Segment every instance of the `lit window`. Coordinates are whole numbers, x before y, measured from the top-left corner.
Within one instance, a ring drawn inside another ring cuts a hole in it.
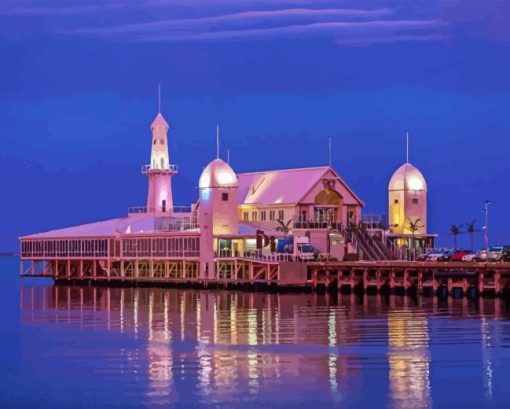
[[[249,213],[245,211],[244,213],[243,211],[243,220],[244,222],[248,222],[249,220]]]
[[[278,213],[278,218],[279,220],[283,220],[284,218],[284,212],[283,210],[279,210]]]
[[[252,221],[255,222],[257,221],[257,211],[253,211],[252,214]]]
[[[261,216],[260,219],[262,221],[266,221],[266,211],[261,211],[260,216]]]
[[[275,219],[275,211],[273,210],[269,212],[269,220],[274,221]]]

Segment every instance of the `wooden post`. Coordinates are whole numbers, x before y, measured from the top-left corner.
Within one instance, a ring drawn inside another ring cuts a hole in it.
[[[80,278],[83,278],[84,275],[83,270],[83,259],[80,259],[79,264],[79,274]]]
[[[139,260],[137,259],[136,258],[134,262],[135,266],[135,278],[139,279]]]
[[[498,270],[494,272],[494,276],[495,290],[496,295],[499,295],[501,292],[501,272]]]
[[[407,292],[409,288],[409,273],[408,269],[404,269],[403,274],[403,282],[404,290]]]
[[[365,294],[368,287],[368,268],[365,268],[363,271],[363,286],[364,292]]]
[[[97,262],[94,258],[93,264],[93,268],[92,270],[94,279],[96,278],[97,274]]]
[[[463,296],[467,297],[469,292],[470,285],[469,284],[468,278],[465,277],[463,280]]]
[[[66,274],[69,279],[71,275],[71,260],[69,259],[67,259],[67,263],[66,267],[67,269]]]
[[[433,294],[436,295],[439,289],[439,281],[435,275],[435,274],[432,270],[432,274],[433,290]]]

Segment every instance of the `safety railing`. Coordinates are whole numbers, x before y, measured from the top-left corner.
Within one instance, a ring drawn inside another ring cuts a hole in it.
[[[168,164],[168,166],[163,168],[152,167],[152,165],[148,164],[144,165],[143,164],[141,168],[141,172],[142,174],[146,174],[149,172],[167,172],[178,173],[178,165],[174,164]]]
[[[251,259],[259,261],[272,262],[289,262],[306,261],[296,255],[292,254],[281,253],[265,254],[261,253],[257,251],[244,251],[243,254],[243,258]]]
[[[331,217],[325,216],[317,216],[312,218],[304,217],[300,215],[295,215],[292,220],[294,229],[335,229],[343,232],[343,227],[342,223],[338,222]]]

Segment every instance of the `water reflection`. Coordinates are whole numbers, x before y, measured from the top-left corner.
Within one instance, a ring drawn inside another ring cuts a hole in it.
[[[494,347],[507,342],[509,337],[501,337],[491,323],[508,316],[508,308],[498,300],[482,300],[478,303],[462,300],[413,299],[402,297],[359,297],[352,295],[335,297],[312,294],[270,294],[182,290],[102,288],[50,286],[21,286],[22,325],[66,326],[82,337],[92,332],[105,331],[104,339],[133,339],[134,344],[123,344],[116,358],[109,361],[109,371],[136,377],[142,399],[146,405],[166,405],[187,399],[204,403],[279,401],[309,407],[302,402],[360,404],[370,403],[395,408],[429,408],[436,399],[431,374],[433,359],[431,344],[448,345],[456,339],[468,346],[467,354],[480,353],[480,385],[487,399],[493,398],[496,373],[492,353]],[[33,345],[26,339],[26,354]]]

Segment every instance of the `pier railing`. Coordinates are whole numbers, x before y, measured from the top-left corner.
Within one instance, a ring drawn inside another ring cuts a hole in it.
[[[301,259],[297,256],[293,254],[279,253],[267,254],[263,254],[257,251],[245,251],[242,256],[243,258],[269,262],[295,262],[302,261],[300,262],[307,261]]]

